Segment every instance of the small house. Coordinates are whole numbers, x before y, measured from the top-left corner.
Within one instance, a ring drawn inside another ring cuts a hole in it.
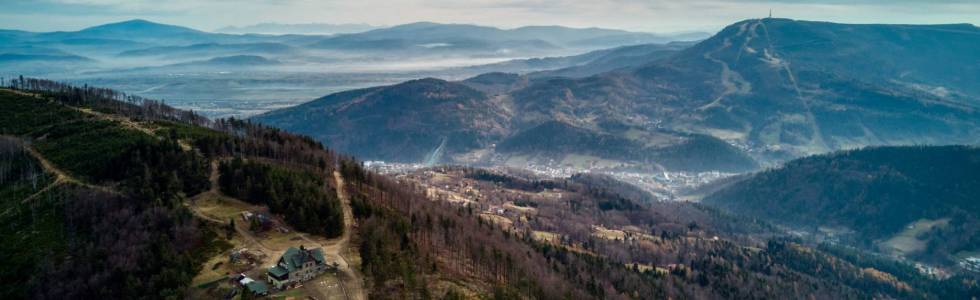
[[[248,289],[250,292],[256,295],[260,295],[264,296],[269,294],[269,290],[268,286],[264,283],[259,281],[252,281],[245,285],[244,284],[244,288]]]
[[[298,248],[290,247],[277,262],[276,266],[272,267],[267,270],[268,282],[278,289],[282,289],[291,285],[312,279],[330,269],[336,269],[326,262],[321,248],[309,249],[302,246]]]
[[[238,278],[238,283],[245,289],[256,295],[268,295],[269,290],[267,285],[265,283],[251,279],[244,274],[240,274],[237,278]]]

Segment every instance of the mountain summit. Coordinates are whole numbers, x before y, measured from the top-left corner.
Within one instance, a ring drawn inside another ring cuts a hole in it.
[[[747,153],[760,162],[771,162],[835,150],[872,145],[973,143],[980,141],[980,71],[980,28],[962,25],[856,25],[776,19],[757,19],[734,23],[709,39],[663,59],[579,79],[549,78],[514,81],[514,85],[481,91],[468,101],[485,104],[487,98],[506,115],[503,127],[478,127],[476,122],[466,131],[489,137],[487,130],[494,128],[503,139],[461,146],[450,139],[446,149],[458,149],[449,155],[459,161],[480,157],[496,143],[547,122],[558,121],[594,134],[618,136],[617,141],[631,141],[629,147],[660,151],[689,140],[690,136],[726,141],[734,158]],[[344,116],[346,127],[372,131],[371,136],[386,136],[394,133],[353,113],[367,111],[406,134],[429,134],[425,129],[441,125],[424,117],[410,122],[396,122],[397,115],[418,113],[412,105],[393,112],[387,108],[367,106],[358,96],[365,92],[349,92],[326,97],[303,106],[276,111],[256,117],[257,121],[322,138],[321,141],[360,155],[367,153],[345,148],[344,142],[319,134],[333,121],[296,123],[288,120],[324,120],[323,116]],[[575,154],[614,160],[664,164],[658,155],[612,155],[607,144],[573,151]],[[439,95],[440,91],[419,87],[376,96],[415,99],[422,95]],[[330,109],[319,105],[324,99],[343,104]],[[385,149],[389,140],[364,141]],[[427,141],[429,149],[436,149],[442,139]],[[479,86],[467,81],[444,84]],[[562,160],[562,156],[548,155],[543,160]],[[538,155],[523,153],[521,161]],[[445,113],[436,110],[427,116],[438,116]],[[511,160],[513,153],[498,159]],[[394,157],[379,156],[370,158],[390,159]],[[475,115],[468,120],[481,120]]]
[[[126,21],[101,25],[87,28],[77,32],[77,33],[96,35],[121,35],[115,38],[126,38],[140,35],[145,36],[158,36],[173,35],[196,34],[205,34],[204,32],[186,27],[157,23],[141,19],[134,19]]]
[[[136,19],[102,25],[86,28],[78,31],[39,33],[37,39],[58,42],[84,40],[88,41],[95,40],[103,42],[110,41],[120,41],[152,43],[182,43],[199,42],[229,37],[225,35],[215,34],[180,26],[157,23],[141,19]],[[113,45],[107,43],[107,47]]]

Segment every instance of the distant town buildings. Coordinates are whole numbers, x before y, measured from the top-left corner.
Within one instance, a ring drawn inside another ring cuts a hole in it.
[[[960,266],[964,268],[965,269],[976,272],[980,272],[980,257],[967,257],[959,262]]]
[[[672,201],[679,200],[675,193],[684,190],[691,190],[706,184],[735,175],[737,173],[730,173],[714,171],[700,172],[683,172],[659,171],[653,172],[625,171],[620,168],[581,168],[558,164],[543,164],[529,163],[520,168],[539,176],[554,178],[567,178],[578,173],[593,173],[609,175],[621,181],[635,185],[651,193],[660,201]],[[384,174],[407,174],[427,167],[421,164],[392,163],[381,161],[369,161],[364,163],[367,169]],[[511,167],[489,167],[490,171],[497,169],[504,170]]]

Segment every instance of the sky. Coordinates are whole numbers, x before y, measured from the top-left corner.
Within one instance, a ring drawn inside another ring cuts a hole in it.
[[[774,17],[849,23],[893,23],[916,24],[957,23],[980,24],[980,0],[772,0],[457,0],[0,0],[0,28],[36,31],[78,30],[90,26],[139,18],[157,22],[186,26],[202,30],[213,30],[227,26],[240,26],[266,22],[294,24],[299,23],[363,23],[384,26],[423,21],[476,24],[510,28],[528,25],[561,25],[575,27],[600,27],[652,32],[715,31],[727,25],[741,20],[766,16],[772,8]]]

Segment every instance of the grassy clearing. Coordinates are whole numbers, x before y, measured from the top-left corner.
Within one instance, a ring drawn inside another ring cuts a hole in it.
[[[895,255],[899,255],[903,256],[925,250],[926,245],[926,241],[918,239],[918,235],[926,233],[936,226],[946,226],[950,220],[949,218],[932,220],[926,219],[921,219],[914,222],[905,227],[903,231],[888,239],[882,242],[881,246],[885,251]]]
[[[656,270],[658,271],[662,270],[666,273],[667,270],[662,268],[657,267],[649,264],[635,263],[628,263],[624,265],[628,268],[635,269],[641,272],[645,272],[651,270]]]
[[[287,290],[277,293],[270,295],[270,298],[275,299],[286,299],[291,297],[297,299],[306,299],[307,294],[302,287],[297,289],[293,289]]]
[[[216,253],[201,265],[201,270],[192,280],[191,287],[197,287],[209,284],[235,274],[234,266],[229,261],[229,255],[233,249],[240,248],[243,243],[239,236],[235,236],[230,240],[223,240],[226,244],[223,250]],[[211,288],[209,286],[204,288]]]
[[[532,237],[537,240],[544,242],[551,243],[556,245],[560,244],[561,239],[561,235],[557,233],[552,232],[540,231],[532,231]]]
[[[601,226],[595,226],[594,228],[593,235],[600,238],[612,240],[620,240],[625,239],[626,235],[625,231],[605,228]]]
[[[496,225],[501,227],[505,229],[510,229],[513,225],[513,221],[508,218],[501,216],[493,214],[487,213],[480,213],[480,217],[493,223]]]
[[[226,222],[234,217],[237,222],[241,221],[240,217],[242,212],[255,210],[259,207],[237,200],[220,196],[208,196],[197,200],[193,205],[194,209],[208,217]]]
[[[524,207],[515,205],[513,202],[507,202],[503,204],[503,207],[510,210],[518,211],[525,214],[535,214],[537,213],[537,209],[532,207]]]

